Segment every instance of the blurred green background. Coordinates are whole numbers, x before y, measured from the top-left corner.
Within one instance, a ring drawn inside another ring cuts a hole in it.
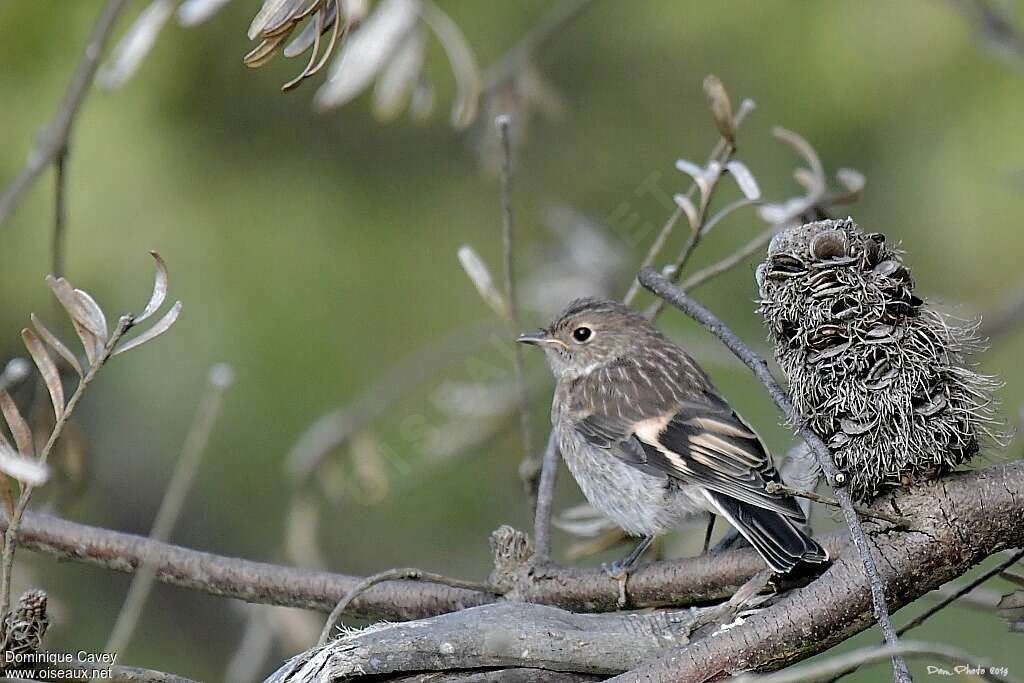
[[[508,395],[508,337],[473,289],[455,257],[458,246],[471,243],[500,277],[500,187],[478,151],[491,121],[462,134],[447,123],[453,88],[446,60],[435,41],[426,66],[438,89],[436,112],[426,124],[375,121],[366,95],[332,114],[316,114],[310,102],[322,76],[286,95],[278,90],[304,63],[277,57],[266,69],[248,70],[240,59],[252,47],[244,34],[259,2],[235,0],[207,23],[187,30],[170,21],[136,76],[117,92],[92,92],[76,125],[69,163],[67,277],[99,300],[110,316],[143,306],[152,279],[148,249],[159,249],[171,268],[171,296],[184,301],[184,314],[170,334],[106,367],[76,413],[89,468],[81,492],[60,502],[61,513],[74,520],[144,534],[151,523],[212,364],[227,361],[238,375],[172,540],[189,547],[268,561],[289,561],[283,540],[294,487],[285,473],[285,456],[315,419],[361,396],[381,374],[418,348],[463,343],[469,354],[420,354],[396,373],[425,375],[351,443],[336,450],[301,494],[319,514],[318,544],[328,569],[360,575],[400,565],[483,579],[489,570],[488,533],[503,523],[530,528],[516,473],[522,447],[512,420],[482,397]],[[920,293],[963,318],[995,309],[1024,283],[1019,217],[1024,211],[1024,73],[1020,63],[991,52],[953,3],[921,0],[896,3],[629,3],[598,0],[537,56],[538,70],[563,104],[561,116],[534,119],[518,151],[515,187],[520,277],[544,307],[526,307],[523,326],[536,326],[564,294],[545,280],[568,259],[545,218],[552,206],[569,206],[594,221],[610,255],[593,257],[612,266],[598,278],[620,297],[654,233],[671,211],[662,199],[686,188],[686,178],[672,167],[678,156],[702,162],[717,138],[699,85],[707,72],[719,75],[736,102],[749,96],[758,106],[741,131],[739,157],[751,167],[769,200],[796,194],[793,152],[770,137],[774,124],[797,131],[816,146],[828,170],[851,166],[867,176],[866,196],[849,211],[863,227],[903,241]],[[63,93],[101,3],[96,0],[0,1],[0,186],[14,177]],[[122,662],[168,670],[202,680],[220,680],[244,630],[245,613],[216,598],[158,585]],[[33,310],[66,333],[42,278],[50,270],[53,180],[48,171],[0,231],[0,359],[24,354],[17,334]],[[47,642],[52,649],[102,649],[128,585],[128,577],[21,552],[14,587],[41,586],[51,594],[57,621]],[[691,347],[732,401],[781,453],[794,441],[750,374],[693,325],[669,310],[661,325]],[[481,66],[493,63],[545,12],[547,2],[441,3],[465,34]],[[1024,676],[1023,642],[992,614],[956,607],[929,621],[915,637],[952,642]],[[766,345],[754,307],[753,260],[703,289],[699,296],[747,339]],[[1004,412],[1015,427],[1024,395],[1020,331],[996,338],[980,365],[1005,379]],[[693,258],[692,270],[724,255],[762,229],[748,209],[719,225]],[[539,356],[529,355],[536,441],[545,435],[550,383]],[[278,639],[261,672],[265,673],[303,644]],[[581,495],[563,472],[558,508],[578,503]],[[698,530],[668,544],[672,553],[693,553]],[[882,664],[861,670],[851,681],[883,680],[889,675]],[[320,624],[290,613],[293,635]],[[144,4],[138,2],[120,19],[119,36]],[[923,600],[896,616],[899,624],[931,602]],[[842,646],[875,642],[873,631]],[[557,551],[574,540],[558,532]],[[1020,455],[1016,444],[998,458]]]

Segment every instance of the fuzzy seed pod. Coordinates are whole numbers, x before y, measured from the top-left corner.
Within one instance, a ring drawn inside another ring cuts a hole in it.
[[[793,401],[805,424],[828,442],[838,469],[845,472],[852,496],[863,502],[887,488],[938,476],[971,459],[987,439],[998,443],[991,394],[999,382],[974,371],[967,356],[977,348],[976,325],[957,324],[931,308],[914,294],[914,282],[898,251],[887,245],[883,234],[862,232],[851,219],[819,221],[783,231],[772,240],[766,261],[757,268],[760,308],[775,346],[775,357],[788,380]]]

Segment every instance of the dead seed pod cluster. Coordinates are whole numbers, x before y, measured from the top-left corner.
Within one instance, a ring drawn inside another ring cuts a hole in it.
[[[882,233],[863,233],[851,219],[819,221],[785,230],[772,240],[767,259],[757,270],[761,312],[769,328],[777,361],[787,377],[794,404],[807,425],[824,438],[832,449],[837,467],[846,473],[851,493],[857,500],[868,500],[884,488],[935,477],[971,459],[987,437],[995,441],[992,393],[998,382],[976,372],[968,362],[968,355],[977,348],[974,325],[957,325],[926,305],[914,292],[914,282],[898,251],[888,245]]]
[[[15,609],[5,615],[2,622],[0,636],[0,653],[4,654],[0,666],[0,672],[4,671],[6,666],[13,663],[12,668],[17,668],[19,659],[27,655],[32,655],[39,651],[44,636],[49,626],[49,618],[47,614],[47,594],[41,590],[30,590],[21,596]]]

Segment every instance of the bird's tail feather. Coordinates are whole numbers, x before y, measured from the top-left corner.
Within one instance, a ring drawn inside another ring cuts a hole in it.
[[[737,500],[723,494],[708,491],[707,496],[720,513],[729,521],[762,557],[770,568],[777,573],[789,573],[801,563],[820,564],[828,561],[828,555],[824,548],[799,528],[795,522],[780,513]]]

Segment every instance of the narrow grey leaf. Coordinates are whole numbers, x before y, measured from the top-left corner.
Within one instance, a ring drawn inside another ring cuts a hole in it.
[[[420,3],[416,0],[382,0],[375,10],[355,32],[351,33],[331,67],[328,79],[315,94],[314,103],[321,110],[339,107],[357,96],[371,83],[394,53],[401,41],[415,25],[419,17]]]
[[[761,195],[759,187],[754,177],[746,165],[739,161],[734,160],[727,163],[726,167],[728,171],[733,177],[739,188],[746,198],[750,200],[758,200]]]
[[[510,311],[505,297],[497,288],[487,266],[471,246],[463,245],[457,253],[460,262],[467,275],[486,304],[501,318],[507,319]]]
[[[177,10],[177,19],[180,25],[186,27],[194,26],[202,23],[208,20],[226,4],[230,0],[184,0]]]
[[[0,445],[0,471],[29,486],[38,487],[46,483],[50,477],[50,468],[45,464],[17,452],[4,445]]]
[[[25,455],[34,456],[35,452],[32,433],[21,413],[7,391],[0,391],[0,409],[15,441],[18,451]]]
[[[422,70],[425,56],[426,37],[423,31],[418,28],[413,30],[400,47],[377,81],[374,93],[374,113],[378,119],[385,121],[393,119],[401,113],[418,81]]]
[[[682,209],[686,216],[690,226],[691,230],[696,228],[698,219],[696,208],[691,200],[685,195],[680,193],[674,195],[673,198],[674,202]]]
[[[320,10],[305,25],[299,35],[286,45],[283,51],[284,56],[288,58],[296,57],[306,51],[316,43],[318,31],[324,32],[331,28],[338,18],[337,13],[338,4],[334,2],[329,2],[326,7]],[[325,13],[321,21],[318,16],[320,12]]]
[[[787,144],[797,152],[808,164],[818,187],[825,187],[826,180],[823,167],[815,150],[803,137],[796,133],[780,127],[775,127],[772,131],[773,136]]]
[[[457,92],[452,111],[452,125],[457,129],[466,128],[475,118],[478,110],[481,87],[481,79],[474,55],[461,30],[442,9],[432,2],[426,2],[422,10],[422,16],[439,40],[447,55],[456,82]]]
[[[168,330],[174,323],[177,319],[182,309],[182,302],[178,301],[172,307],[163,317],[142,333],[114,349],[111,356],[115,356],[140,346],[154,339]]]
[[[859,193],[864,189],[866,182],[864,175],[854,169],[842,168],[836,172],[836,178],[843,186],[846,190],[852,193]]]
[[[425,122],[429,118],[433,111],[434,101],[434,95],[433,88],[430,82],[421,75],[412,93],[410,104],[410,111],[413,121],[419,123]]]
[[[106,318],[101,308],[97,303],[85,290],[75,289],[74,292],[77,300],[84,315],[79,321],[103,343],[105,343],[109,335]]]
[[[112,90],[120,88],[133,76],[153,46],[159,33],[173,12],[175,4],[173,0],[155,0],[145,8],[114,49],[110,57],[100,68],[96,76],[96,83],[101,89]]]
[[[278,24],[302,6],[305,0],[265,0],[249,27],[248,36],[250,40],[254,40],[267,29]]]
[[[74,327],[83,345],[90,365],[94,364],[102,349],[97,336],[81,323],[79,319],[87,316],[74,290],[66,279],[47,275],[46,282],[71,319]]]
[[[64,412],[65,404],[63,388],[58,370],[46,347],[31,329],[22,329],[22,338],[25,345],[36,364],[43,378],[50,396],[54,411],[55,419],[59,420]]]
[[[142,313],[135,317],[135,324],[143,322],[154,314],[162,305],[166,297],[168,289],[168,273],[166,264],[158,252],[154,251],[149,251],[156,263],[156,272],[152,294],[150,299]]]
[[[77,358],[63,342],[43,324],[41,320],[34,313],[30,315],[33,326],[40,337],[64,359],[76,372],[81,378],[83,375],[83,371]]]
[[[724,139],[734,144],[736,133],[730,98],[722,82],[714,74],[710,74],[703,80],[703,87],[707,103],[717,128]]]

